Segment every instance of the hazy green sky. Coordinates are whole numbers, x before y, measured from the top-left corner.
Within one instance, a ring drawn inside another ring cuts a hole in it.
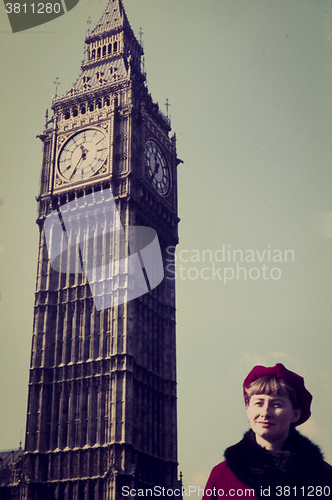
[[[167,97],[171,105],[172,128],[177,134],[178,155],[185,162],[179,166],[179,186],[180,244],[177,251],[177,330],[179,470],[183,471],[185,485],[204,485],[211,467],[222,460],[224,448],[238,441],[248,426],[241,393],[242,381],[254,364],[274,365],[278,361],[304,376],[308,388],[314,395],[311,420],[300,429],[320,445],[331,463],[331,431],[332,409],[330,219],[331,159],[331,1],[322,0],[123,0],[127,14],[136,36],[142,27],[149,90],[162,109]],[[56,20],[28,31],[12,34],[3,4],[0,5],[1,109],[1,284],[0,449],[15,447],[24,436],[38,238],[38,229],[35,223],[42,143],[34,137],[42,132],[46,107],[50,109],[55,77],[60,77],[59,94],[66,92],[79,75],[87,18],[91,17],[93,27],[102,15],[106,2],[83,0],[73,10]],[[244,263],[233,258],[232,250],[243,250]],[[285,249],[290,251],[285,263]]]

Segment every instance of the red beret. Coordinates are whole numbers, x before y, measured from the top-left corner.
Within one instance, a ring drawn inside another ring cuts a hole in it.
[[[244,380],[243,387],[243,394],[246,401],[246,396],[245,389],[247,388],[257,379],[264,376],[273,376],[284,381],[292,387],[296,391],[301,410],[301,417],[295,424],[296,426],[301,424],[308,420],[311,414],[310,408],[312,399],[312,395],[310,393],[305,387],[303,378],[295,373],[285,368],[284,364],[278,363],[273,367],[266,367],[258,365],[253,368]]]

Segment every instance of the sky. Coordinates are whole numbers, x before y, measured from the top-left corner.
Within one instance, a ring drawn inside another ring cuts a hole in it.
[[[211,468],[222,460],[225,448],[239,441],[249,426],[242,397],[242,381],[255,364],[272,366],[278,361],[305,378],[307,388],[314,396],[311,419],[298,429],[320,445],[328,462],[332,462],[331,262],[330,258],[331,216],[331,1],[325,0],[124,0],[124,7],[136,37],[142,27],[148,88],[163,112],[168,98],[173,131],[177,134],[177,153],[184,163],[178,166],[179,224],[180,241],[176,253],[178,410],[178,456],[185,486],[204,486]],[[106,1],[84,0],[64,16],[36,28],[13,34],[2,3],[0,9],[1,190],[0,377],[0,450],[15,448],[24,440],[38,239],[35,197],[38,193],[42,145],[36,136],[42,133],[46,108],[50,109],[56,76],[60,81],[58,95],[66,92],[79,76],[88,17],[94,27],[106,7]]]

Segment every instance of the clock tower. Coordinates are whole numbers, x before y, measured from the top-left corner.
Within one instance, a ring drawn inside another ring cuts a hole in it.
[[[86,37],[86,50],[80,76],[66,94],[53,100],[53,118],[47,119],[42,136],[43,151],[37,222],[40,231],[24,464],[24,479],[21,485],[21,498],[39,500],[118,500],[131,489],[151,489],[154,497],[155,487],[175,490],[180,484],[177,478],[176,353],[175,336],[175,285],[171,259],[178,240],[176,138],[170,135],[170,121],[160,111],[148,92],[142,64],[143,49],[133,33],[120,0],[110,0],[98,24]],[[149,236],[130,247],[132,228],[147,229]],[[128,265],[130,258],[139,271],[132,274]],[[153,245],[153,253],[144,252]]]

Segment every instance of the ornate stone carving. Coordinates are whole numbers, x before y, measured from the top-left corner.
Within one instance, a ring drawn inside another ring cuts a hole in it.
[[[82,475],[83,477],[87,477],[88,471],[88,452],[86,451],[84,451],[82,459]]]
[[[57,141],[57,149],[59,150],[60,148],[67,139],[68,138],[68,134],[66,134],[58,136]]]
[[[56,175],[55,180],[55,186],[58,187],[64,184],[64,181],[60,179],[58,175]]]
[[[62,455],[61,472],[61,478],[64,479],[68,478],[68,455],[66,452],[63,457]]]
[[[78,454],[76,451],[73,457],[73,477],[76,478],[78,477]]]
[[[58,478],[59,472],[59,457],[57,454],[54,458],[53,465],[53,478],[56,479]]]

